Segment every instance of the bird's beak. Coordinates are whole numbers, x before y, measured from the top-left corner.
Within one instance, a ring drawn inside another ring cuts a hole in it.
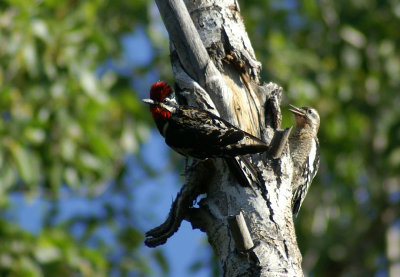
[[[304,117],[306,115],[304,110],[301,109],[293,105],[289,104],[290,107],[292,107],[288,110],[290,111],[296,115]]]
[[[143,102],[147,104],[155,104],[155,101],[151,99],[142,99]]]

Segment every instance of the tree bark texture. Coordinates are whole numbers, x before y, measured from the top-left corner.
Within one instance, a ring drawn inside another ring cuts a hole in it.
[[[283,89],[273,83],[265,84],[260,82],[261,63],[257,61],[241,17],[238,2],[234,0],[167,0],[155,0],[170,36],[171,46],[171,59],[178,99],[180,103],[203,108],[218,114],[240,128],[270,143],[280,129],[281,115],[279,106]],[[186,185],[194,184],[203,188],[197,190],[207,194],[199,203],[199,208],[188,208],[185,215],[180,215],[191,222],[193,227],[199,228],[207,233],[209,242],[220,260],[223,270],[224,276],[302,276],[301,257],[297,244],[291,208],[292,191],[291,184],[293,167],[286,142],[282,154],[276,159],[269,153],[256,154],[250,157],[253,164],[257,166],[265,183],[266,194],[262,195],[261,191],[241,186],[230,172],[225,162],[221,159],[214,159],[211,166],[193,167],[195,172],[186,176]],[[238,242],[240,235],[249,233],[253,243],[248,242],[248,235],[244,235],[242,245]],[[203,175],[201,182],[192,179]]]

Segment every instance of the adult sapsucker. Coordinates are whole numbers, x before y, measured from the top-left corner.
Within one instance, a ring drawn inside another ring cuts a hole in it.
[[[258,186],[261,186],[256,169],[252,165],[248,159],[242,155],[259,153],[269,150],[269,146],[264,142],[258,138],[236,127],[227,121],[210,112],[195,107],[179,105],[176,101],[173,90],[163,81],[158,81],[153,84],[150,90],[150,99],[142,99],[145,103],[150,104],[150,110],[159,131],[169,146],[177,152],[185,156],[199,159],[214,158],[225,158],[231,170],[236,170],[235,176],[241,179],[241,183],[251,183],[256,182]]]

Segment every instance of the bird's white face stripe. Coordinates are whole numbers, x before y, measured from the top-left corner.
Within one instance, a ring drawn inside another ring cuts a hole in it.
[[[159,103],[158,102],[158,106],[165,109],[171,113],[175,113],[176,109],[177,108],[168,104],[162,103],[163,102]]]
[[[318,123],[320,121],[320,117],[318,113],[315,109],[312,109],[313,113],[315,114],[317,119],[318,119]]]

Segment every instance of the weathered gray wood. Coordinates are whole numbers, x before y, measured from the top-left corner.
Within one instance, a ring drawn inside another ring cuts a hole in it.
[[[157,5],[166,27],[170,36],[170,38],[176,49],[180,60],[185,70],[193,79],[198,81],[202,85],[204,86],[206,70],[210,60],[208,54],[192,21],[183,1],[174,1],[156,0]]]
[[[171,40],[171,62],[179,95],[192,105],[201,107],[221,115],[235,125],[269,142],[280,127],[281,115],[279,106],[282,89],[273,82],[267,85],[259,83],[261,65],[256,59],[241,18],[238,3],[234,0],[206,0],[186,1],[189,12],[182,0],[156,0]],[[292,193],[291,182],[293,169],[288,148],[279,145],[280,158],[276,159],[267,154],[254,155],[250,158],[260,170],[266,185],[267,194],[263,196],[246,187],[241,187],[230,173],[223,160],[213,160],[214,172],[207,180],[202,180],[208,197],[201,200],[198,209],[193,208],[189,210],[186,216],[194,228],[199,228],[207,233],[209,241],[220,260],[225,276],[302,276],[301,257],[297,244],[291,210],[291,201]],[[238,214],[243,211],[245,221],[255,246],[244,255],[240,254],[233,239],[228,222],[228,216]],[[185,183],[189,184],[193,174],[189,174]]]
[[[220,73],[212,62],[203,44],[183,1],[171,0],[155,0],[165,25],[170,36],[171,41],[174,47],[185,72],[203,88],[210,93],[210,96],[221,114],[226,117],[232,122],[236,123],[232,112],[232,108],[229,106],[232,101],[232,97],[223,81],[222,77]]]

